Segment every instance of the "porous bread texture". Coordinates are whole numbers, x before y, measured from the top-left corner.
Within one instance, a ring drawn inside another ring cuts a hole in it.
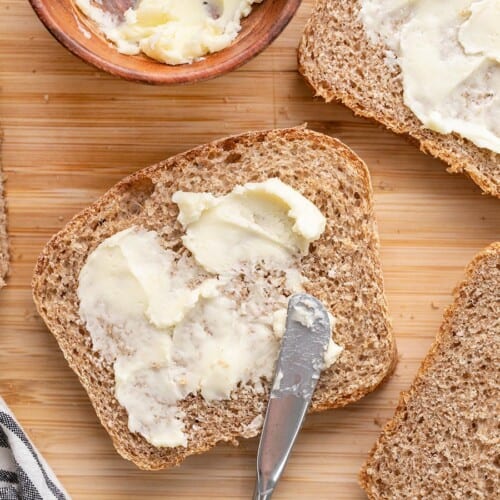
[[[7,224],[6,209],[3,186],[2,170],[0,165],[0,290],[5,284],[5,279],[8,271],[9,263],[9,257],[7,233]]]
[[[443,134],[426,129],[403,101],[403,88],[399,65],[386,63],[387,47],[382,43],[373,44],[368,40],[360,16],[360,0],[318,0],[304,30],[298,51],[299,70],[318,96],[328,102],[339,101],[352,109],[355,114],[377,121],[396,133],[404,134],[414,141],[418,141],[421,150],[442,160],[449,165],[448,171],[454,173],[467,173],[484,192],[500,198],[500,155],[476,145],[455,133]]]
[[[237,438],[255,436],[260,431],[250,424],[265,412],[267,393],[259,396],[243,386],[234,392],[229,400],[208,402],[194,393],[178,403],[185,413],[185,430],[188,436],[188,448],[155,448],[140,435],[129,432],[126,412],[115,399],[113,369],[93,350],[90,336],[79,317],[79,301],[76,293],[79,273],[87,257],[103,239],[134,224],[160,232],[165,247],[178,251],[182,248],[182,227],[177,221],[178,210],[170,197],[177,190],[226,194],[237,185],[278,177],[299,191],[319,207],[328,220],[323,236],[311,245],[310,253],[301,260],[302,272],[311,282],[304,286],[308,292],[318,297],[337,318],[334,339],[345,348],[337,364],[323,372],[313,399],[312,412],[342,406],[357,400],[377,387],[392,371],[396,358],[395,344],[388,316],[378,253],[378,234],[373,212],[371,183],[366,166],[351,150],[337,140],[302,128],[280,130],[248,133],[216,141],[181,154],[125,178],[91,206],[79,214],[60,232],[53,237],[40,255],[33,277],[33,296],[39,312],[58,342],[68,362],[87,391],[102,424],[109,433],[118,452],[144,469],[159,469],[178,464],[188,456],[208,450],[221,440],[237,444]]]
[[[500,397],[499,382],[500,352],[500,241],[491,245],[475,257],[466,270],[466,279],[455,291],[455,301],[444,314],[444,320],[436,341],[420,367],[418,374],[409,391],[402,394],[395,415],[383,431],[360,475],[360,483],[371,499],[405,498],[418,499],[449,499],[453,498],[476,499],[496,498],[500,489],[500,464],[499,417]]]

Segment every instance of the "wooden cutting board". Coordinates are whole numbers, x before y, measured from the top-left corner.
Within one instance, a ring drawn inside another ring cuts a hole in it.
[[[451,290],[463,276],[463,268],[477,251],[500,236],[500,205],[497,199],[481,195],[480,190],[465,177],[448,175],[443,164],[419,152],[405,140],[352,115],[345,107],[317,102],[296,71],[296,46],[313,1],[305,1],[289,27],[269,49],[237,72],[199,85],[170,88],[145,86],[121,81],[89,67],[64,50],[45,30],[25,0],[0,0],[1,105],[0,116],[3,138],[3,165],[7,178],[12,264],[7,288],[0,293],[0,392],[74,499],[203,498],[251,498],[257,440],[243,441],[238,448],[222,445],[206,455],[191,458],[175,470],[153,473],[141,472],[116,454],[75,375],[67,366],[55,342],[35,312],[29,289],[33,264],[44,243],[74,215],[126,174],[206,141],[247,130],[289,126],[308,122],[310,127],[342,139],[365,160],[371,171],[381,238],[381,253],[387,293],[400,355],[397,371],[386,385],[354,406],[309,417],[274,498],[347,499],[365,498],[357,483],[357,473],[385,421],[393,414],[400,392],[409,386],[438,329],[444,309],[450,302]]]

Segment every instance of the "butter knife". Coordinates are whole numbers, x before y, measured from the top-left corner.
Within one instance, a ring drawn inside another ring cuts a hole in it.
[[[285,466],[306,414],[324,362],[324,357],[331,335],[330,321],[326,310],[320,301],[307,294],[296,294],[290,298],[287,313],[286,326],[277,363],[258,450],[257,461],[257,477],[253,500],[265,500],[270,499]]]

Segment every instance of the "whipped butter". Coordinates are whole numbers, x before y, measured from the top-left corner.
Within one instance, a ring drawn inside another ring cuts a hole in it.
[[[500,0],[362,0],[361,17],[368,36],[374,42],[381,40],[389,48],[388,61],[395,60],[400,67],[405,103],[413,112],[426,128],[445,134],[455,132],[479,146],[500,154],[500,66],[499,62],[500,40]]]
[[[496,0],[481,0],[471,4],[469,9],[470,15],[466,21],[460,26],[459,33],[459,40],[466,53],[470,55],[483,55],[500,64],[500,1]]]
[[[233,391],[241,385],[258,393],[263,391],[263,379],[271,380],[285,324],[288,295],[302,290],[303,277],[299,267],[300,257],[307,254],[309,243],[320,237],[325,228],[325,219],[319,210],[301,194],[277,179],[238,186],[228,195],[216,197],[209,193],[176,192],[172,198],[179,208],[178,220],[185,229],[183,244],[189,252],[173,252],[165,247],[158,233],[135,225],[104,240],[88,257],[80,273],[78,290],[80,316],[91,336],[94,348],[114,369],[116,398],[127,411],[130,431],[139,433],[154,446],[188,446],[183,419],[185,415],[177,403],[190,394],[200,394],[207,402],[230,398]],[[342,350],[332,339],[324,358],[326,368],[335,362]],[[259,419],[245,431],[254,435],[259,431]],[[335,317],[329,316],[334,329]]]
[[[278,263],[286,263],[292,255],[306,255],[310,243],[319,238],[325,228],[325,219],[317,207],[295,190],[278,179],[273,178],[261,183],[248,183],[243,186],[237,186],[228,196],[216,197],[210,194],[177,192],[172,199],[179,207],[179,219],[187,234],[182,238],[184,246],[190,250],[199,264],[209,272],[224,273],[232,270],[242,261],[256,264],[262,260]]]
[[[75,0],[78,7],[87,17],[96,23],[106,38],[115,44],[118,51],[124,54],[135,55],[141,52],[158,61],[173,65],[193,62],[207,54],[219,51],[231,44],[241,29],[241,19],[249,15],[253,3],[258,3],[263,0],[139,0],[136,5],[125,12],[122,20],[104,11],[93,0]]]

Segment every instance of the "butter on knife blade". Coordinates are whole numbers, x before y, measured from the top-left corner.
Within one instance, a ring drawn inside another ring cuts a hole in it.
[[[259,446],[257,461],[257,481],[253,500],[264,500],[270,498],[283,471],[308,409],[324,363],[324,359],[331,337],[331,331],[328,313],[320,301],[307,294],[296,294],[289,300],[285,332],[283,338]]]

